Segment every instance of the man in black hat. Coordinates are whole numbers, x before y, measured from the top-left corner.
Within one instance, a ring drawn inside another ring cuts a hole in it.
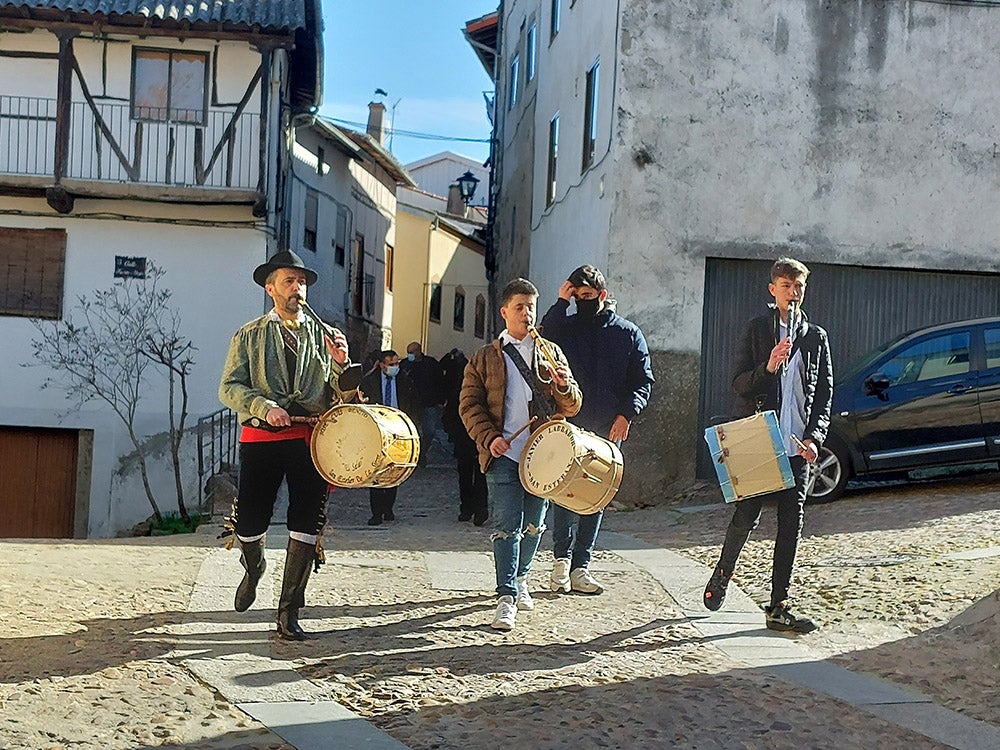
[[[254,270],[253,278],[275,302],[272,311],[242,326],[231,341],[220,385],[220,401],[238,414],[242,426],[240,438],[240,471],[237,501],[230,521],[241,551],[241,562],[246,572],[235,594],[235,611],[245,611],[254,602],[257,584],[265,569],[264,541],[281,481],[287,480],[289,499],[287,522],[289,539],[277,617],[278,636],[286,639],[304,640],[306,636],[298,621],[308,579],[320,547],[320,537],[325,520],[327,483],[312,464],[308,441],[312,427],[291,417],[319,415],[327,410],[336,398],[342,398],[337,379],[350,363],[346,337],[335,328],[330,336],[302,309],[307,289],[318,277],[294,252],[279,252]]]

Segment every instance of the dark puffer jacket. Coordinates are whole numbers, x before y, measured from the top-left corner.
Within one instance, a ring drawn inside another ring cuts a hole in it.
[[[641,330],[634,324],[619,315],[611,308],[607,308],[588,319],[577,314],[566,316],[569,301],[559,298],[546,313],[541,324],[544,335],[561,346],[585,397],[582,407],[572,422],[606,438],[616,416],[621,415],[632,421],[647,404],[654,380],[648,348]]]
[[[780,412],[781,403],[780,370],[776,373],[768,373],[767,366],[772,350],[779,340],[779,318],[777,308],[773,304],[770,312],[751,321],[735,358],[733,386],[738,398],[738,408],[741,416],[748,416],[759,410],[773,410]],[[822,445],[829,429],[833,390],[833,371],[827,332],[819,326],[810,323],[802,312],[794,340],[793,353],[800,350],[804,363],[804,383],[806,423],[803,437]]]

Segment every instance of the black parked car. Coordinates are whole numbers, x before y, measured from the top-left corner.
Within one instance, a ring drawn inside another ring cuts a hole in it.
[[[876,349],[836,375],[830,433],[817,462],[820,468],[810,496],[815,503],[837,500],[851,476],[905,471],[922,467],[989,461],[1000,459],[1000,318],[983,318],[921,328],[902,335]]]

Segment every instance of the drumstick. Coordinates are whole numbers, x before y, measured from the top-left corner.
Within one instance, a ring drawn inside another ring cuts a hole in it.
[[[529,421],[517,430],[508,438],[506,439],[509,444],[525,430],[529,427],[536,421],[537,417],[533,416]]]
[[[508,444],[514,440],[519,435],[536,421],[537,417],[534,416],[530,418],[528,422],[513,433],[507,440]],[[487,472],[494,459],[495,458],[491,455],[488,460],[486,468]]]

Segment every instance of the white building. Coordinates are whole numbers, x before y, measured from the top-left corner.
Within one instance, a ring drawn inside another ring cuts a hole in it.
[[[451,187],[457,184],[456,180],[468,172],[479,181],[476,192],[468,203],[469,206],[486,207],[488,203],[489,168],[473,159],[450,151],[445,151],[407,164],[406,168],[422,191],[447,198]]]
[[[570,270],[588,262],[603,269],[621,313],[641,326],[651,349],[657,381],[648,407],[624,449],[628,468],[620,497],[640,503],[687,488],[696,475],[712,478],[701,432],[712,418],[732,410],[731,359],[746,321],[765,309],[769,265],[780,255],[796,256],[813,270],[803,310],[829,331],[835,371],[875,345],[919,326],[995,313],[1000,293],[1000,179],[997,175],[1000,111],[995,72],[995,47],[1000,17],[987,3],[804,3],[799,0],[745,0],[739,3],[579,2],[572,0],[502,0],[496,13],[468,22],[465,36],[497,84],[493,148],[494,222],[492,257],[497,285],[516,275],[526,275],[539,287],[543,311]],[[1000,449],[991,443],[988,457],[997,459]]]
[[[6,494],[0,536],[108,537],[147,517],[151,511],[131,455],[134,449],[120,420],[97,401],[76,410],[56,392],[38,386],[51,372],[29,365],[34,319],[60,320],[73,313],[78,297],[107,288],[148,261],[167,271],[164,280],[182,317],[182,333],[198,347],[190,381],[189,423],[218,409],[217,387],[228,343],[238,326],[265,310],[264,294],[251,280],[252,269],[286,244],[278,229],[288,196],[289,170],[285,128],[320,102],[322,52],[320,6],[315,0],[279,0],[263,4],[232,0],[208,6],[169,2],[153,6],[116,0],[13,0],[0,8],[0,339],[5,345],[0,412],[0,469],[16,490]],[[150,479],[162,511],[176,508],[169,454],[157,446],[168,426],[165,383],[151,378],[135,421],[152,459]],[[196,504],[199,490],[192,435],[185,451],[184,481],[189,508]]]
[[[354,359],[360,362],[366,354],[388,348],[392,340],[394,262],[397,243],[397,187],[414,186],[414,180],[385,147],[382,127],[383,105],[372,102],[369,132],[362,134],[330,123],[318,116],[296,128],[288,217],[290,246],[320,274],[317,284],[309,291],[310,303],[320,316],[346,332]]]

